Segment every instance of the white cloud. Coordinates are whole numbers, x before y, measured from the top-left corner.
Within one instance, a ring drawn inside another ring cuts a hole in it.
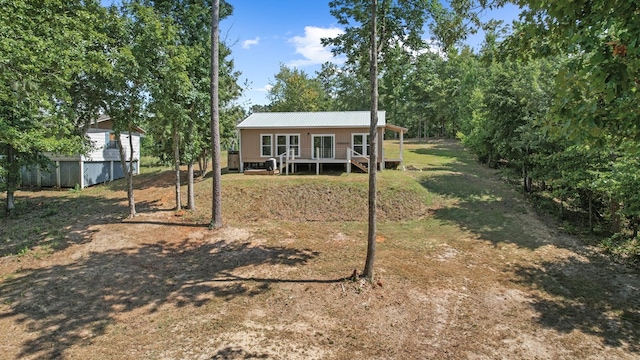
[[[269,92],[273,87],[272,85],[268,84],[260,88],[254,88],[253,90],[261,92]]]
[[[256,37],[255,39],[246,40],[242,42],[242,48],[244,49],[248,49],[253,46],[258,45],[260,40],[260,37]]]
[[[447,55],[444,50],[436,41],[427,39],[424,39],[424,40],[428,47],[428,49],[425,49],[417,53],[421,54],[429,52],[439,55],[442,59],[447,59]]]
[[[286,66],[298,67],[321,64],[326,62],[343,63],[344,57],[335,58],[329,48],[321,46],[321,38],[333,38],[345,32],[342,29],[334,27],[328,28],[323,28],[311,26],[305,26],[305,36],[296,36],[288,40],[296,47],[296,53],[302,55],[304,59],[297,59],[289,62]]]

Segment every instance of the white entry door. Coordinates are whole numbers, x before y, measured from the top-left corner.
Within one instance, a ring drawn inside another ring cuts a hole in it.
[[[334,135],[313,135],[312,144],[313,144],[312,153],[313,154],[312,158],[316,159],[318,154],[316,154],[317,148],[319,151],[319,159],[331,159],[335,158],[335,144]]]

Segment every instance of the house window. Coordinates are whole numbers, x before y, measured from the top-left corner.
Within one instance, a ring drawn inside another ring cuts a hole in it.
[[[300,152],[299,138],[299,134],[277,134],[276,137],[276,155],[278,156],[286,153],[288,149],[293,149],[295,156],[299,156]]]
[[[105,148],[108,149],[117,149],[117,142],[116,137],[114,133],[109,133],[105,134]]]
[[[272,135],[270,134],[265,134],[261,135],[261,157],[272,157]]]
[[[333,159],[335,156],[335,142],[334,135],[312,135],[313,153],[313,157],[315,160],[319,154],[319,159]]]
[[[369,134],[364,133],[360,134],[352,134],[352,147],[355,152],[363,156],[369,156],[370,151]]]

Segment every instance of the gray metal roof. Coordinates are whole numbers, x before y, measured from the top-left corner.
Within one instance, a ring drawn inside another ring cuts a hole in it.
[[[251,115],[239,124],[236,128],[243,129],[280,128],[298,128],[302,127],[309,128],[365,127],[370,127],[370,111],[345,111],[343,112],[273,112],[255,113]],[[385,115],[385,111],[378,111],[378,126],[382,127],[386,125]]]

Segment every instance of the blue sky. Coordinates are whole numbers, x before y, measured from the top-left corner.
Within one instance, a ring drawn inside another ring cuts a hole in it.
[[[240,102],[243,107],[248,108],[252,105],[259,104],[263,105],[268,103],[266,96],[269,85],[279,71],[280,64],[298,68],[313,77],[323,62],[330,61],[340,64],[341,58],[333,58],[329,50],[321,46],[320,38],[338,35],[341,30],[336,21],[329,13],[329,0],[227,0],[234,8],[233,16],[223,20],[220,25],[221,39],[231,47],[236,69],[242,73],[240,79],[241,85],[246,81],[249,86]],[[508,24],[519,15],[518,7],[508,6],[502,9],[485,14],[483,21],[493,18],[505,20]],[[479,34],[469,39],[468,43],[477,49],[484,38]],[[121,2],[118,0],[101,0],[103,5]]]
[[[242,107],[249,107],[255,104],[267,104],[267,90],[282,64],[292,67],[296,67],[313,76],[323,62],[330,61],[341,63],[341,59],[333,58],[328,48],[321,47],[320,38],[334,36],[340,33],[341,29],[329,12],[328,0],[228,0],[234,7],[233,15],[221,23],[221,39],[225,40],[231,47],[236,69],[242,72],[241,81],[247,81],[249,85],[241,102]],[[517,18],[519,11],[517,7],[510,6],[505,8],[485,14],[484,20],[495,18],[504,20],[508,23]],[[469,39],[468,43],[478,49],[483,35],[477,35]]]
[[[322,48],[319,38],[335,36],[341,31],[336,22],[329,12],[328,0],[228,0],[234,7],[233,15],[221,22],[221,36],[231,47],[236,67],[242,74],[241,78],[248,80],[249,86],[242,101],[243,106],[268,103],[266,97],[268,86],[278,72],[281,64],[300,69],[313,76],[323,62],[335,60],[328,49]]]

